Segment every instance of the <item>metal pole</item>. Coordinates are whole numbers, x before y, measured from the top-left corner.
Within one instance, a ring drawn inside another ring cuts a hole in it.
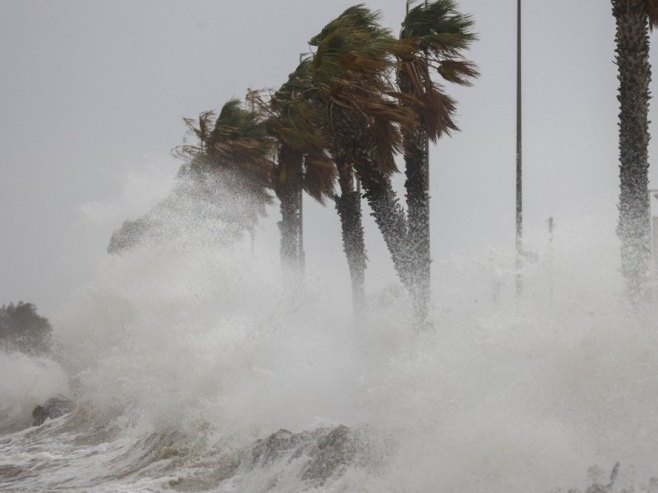
[[[299,269],[303,276],[305,269],[305,260],[303,224],[303,189],[300,188],[298,195],[298,209],[299,213],[298,226],[299,227],[298,234],[298,246],[299,250],[298,255],[299,265]],[[300,176],[299,179],[303,181],[303,177]]]
[[[523,289],[522,267],[523,245],[523,198],[522,194],[523,190],[522,185],[522,56],[521,15],[521,0],[517,0],[517,88],[516,143],[516,274],[515,278],[516,290],[517,295],[520,295]]]
[[[554,234],[555,224],[554,219],[551,215],[548,220],[548,232],[549,236],[548,240],[549,244],[548,247],[548,251],[549,287],[549,292],[550,302],[553,303],[554,299],[554,260],[553,262],[554,254]]]

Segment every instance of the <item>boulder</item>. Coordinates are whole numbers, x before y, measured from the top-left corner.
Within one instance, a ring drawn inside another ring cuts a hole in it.
[[[336,475],[341,475],[349,465],[356,465],[359,461],[358,453],[363,451],[363,444],[357,435],[344,425],[340,425],[318,439],[313,445],[309,452],[310,460],[306,465],[301,479],[310,480],[322,484],[329,478]]]
[[[303,459],[301,479],[316,484],[322,485],[330,478],[342,475],[349,465],[363,465],[368,455],[368,448],[359,435],[344,425],[340,425],[334,428],[323,428],[296,434],[286,430],[280,430],[265,439],[257,441],[247,455],[248,459],[244,465],[249,469],[266,466],[272,463],[282,463]]]
[[[218,455],[216,462],[216,467],[210,475],[205,472],[198,475],[190,475],[172,480],[169,485],[179,491],[196,491],[216,488],[223,482],[230,482],[232,488],[244,486],[243,491],[280,491],[282,485],[298,484],[299,491],[314,491],[326,488],[328,484],[342,476],[350,468],[379,468],[387,459],[381,448],[392,450],[392,445],[375,437],[367,430],[353,430],[343,425],[329,428],[318,428],[297,433],[282,429],[245,447]],[[253,477],[258,477],[257,483],[253,483]],[[251,474],[255,470],[261,471],[256,475]]]
[[[34,426],[38,426],[44,423],[48,418],[53,419],[62,416],[71,412],[74,406],[73,401],[67,397],[61,396],[57,396],[47,400],[43,405],[36,406],[32,413],[33,420],[32,425]]]

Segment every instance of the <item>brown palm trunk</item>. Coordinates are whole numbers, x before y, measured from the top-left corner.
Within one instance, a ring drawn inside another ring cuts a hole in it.
[[[355,189],[354,173],[352,167],[340,161],[337,165],[339,174],[339,183],[341,191],[341,196],[335,196],[336,208],[341,222],[343,246],[347,258],[352,286],[353,304],[356,311],[361,311],[365,306],[365,272],[367,261],[362,223],[361,198],[360,192]]]
[[[413,286],[413,299],[416,316],[419,322],[426,323],[429,315],[429,304],[431,292],[430,278],[431,266],[430,239],[430,200],[429,193],[428,144],[427,133],[420,128],[414,131],[404,135],[405,168],[406,180],[405,184],[408,220],[408,243],[413,256],[413,260],[410,266]]]
[[[413,255],[413,260],[410,266],[413,289],[412,293],[415,313],[418,322],[423,325],[428,322],[431,292],[430,216],[429,175],[429,139],[423,122],[419,120],[418,125],[415,129],[403,130],[403,147],[404,151],[406,180],[405,184],[408,222],[408,243]],[[398,73],[398,81],[401,91],[413,96],[412,84],[406,71],[402,68]]]
[[[414,259],[414,254],[408,243],[408,233],[405,213],[401,205],[388,177],[377,171],[376,163],[369,161],[368,157],[364,157],[355,165],[365,192],[364,195],[372,211],[372,215],[383,237],[393,261],[395,270],[404,286],[413,294],[413,285],[412,266]]]
[[[279,182],[276,188],[276,194],[280,201],[281,221],[278,223],[281,235],[280,242],[282,265],[287,272],[303,273],[304,263],[302,228],[302,190],[303,154],[283,144],[279,151]]]
[[[648,150],[649,134],[648,130],[649,88],[651,73],[649,54],[648,19],[645,0],[612,0],[613,14],[616,19],[616,61],[618,68],[620,113],[619,118],[620,182],[619,217],[617,232],[621,242],[621,271],[626,280],[631,299],[636,302],[643,296],[650,268],[650,215],[648,191]]]

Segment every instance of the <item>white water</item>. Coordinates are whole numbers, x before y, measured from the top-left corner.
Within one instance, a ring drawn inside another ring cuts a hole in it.
[[[158,491],[183,478],[198,478],[192,489],[216,491],[299,491],[310,486],[302,482],[293,463],[278,463],[268,468],[244,471],[221,483],[215,477],[222,457],[282,428],[297,432],[342,424],[367,434],[382,460],[352,467],[319,489],[326,491],[406,492],[451,491],[501,493],[583,490],[595,479],[605,483],[614,463],[621,462],[617,486],[634,485],[639,492],[658,471],[658,325],[655,309],[648,307],[638,315],[624,305],[615,238],[599,223],[583,221],[563,226],[550,253],[538,238],[540,261],[526,265],[524,299],[518,304],[513,295],[512,258],[495,250],[472,256],[437,259],[434,266],[434,331],[418,334],[411,328],[408,301],[398,286],[368,286],[370,312],[366,320],[353,321],[343,270],[330,267],[308,275],[304,292],[291,297],[281,278],[277,248],[243,243],[223,246],[211,220],[193,224],[169,244],[150,244],[101,262],[96,281],[65,308],[56,328],[59,363],[0,353],[1,374],[16,377],[0,383],[0,406],[3,428],[28,423],[31,408],[57,392],[73,395],[80,405],[73,415],[0,438],[0,489],[31,491],[62,488],[99,491]]]

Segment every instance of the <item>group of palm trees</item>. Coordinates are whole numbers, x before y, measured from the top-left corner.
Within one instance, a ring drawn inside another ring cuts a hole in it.
[[[432,0],[409,6],[398,37],[380,24],[380,15],[361,4],[347,9],[310,40],[314,53],[305,55],[284,84],[277,91],[248,91],[245,101],[228,100],[215,120],[212,113],[203,113],[197,122],[186,121],[198,138],[198,144],[183,148],[191,170],[222,172],[240,189],[256,198],[255,204],[262,206],[277,197],[280,203],[281,256],[286,269],[294,272],[303,270],[302,197],[303,190],[319,202],[334,201],[341,224],[343,244],[351,277],[355,309],[362,310],[365,302],[364,284],[367,259],[362,222],[361,198],[365,198],[392,258],[397,275],[411,295],[418,324],[427,324],[430,290],[429,175],[428,142],[458,129],[453,119],[456,102],[447,95],[439,81],[467,85],[478,75],[475,66],[462,55],[475,37],[470,16],[459,13],[453,0]],[[390,180],[397,170],[396,155],[404,156],[406,208],[402,205]]]
[[[409,0],[399,37],[381,25],[379,14],[361,4],[347,9],[309,41],[314,53],[304,55],[285,83],[277,91],[249,90],[244,101],[228,100],[217,117],[211,112],[203,113],[197,121],[185,120],[198,139],[198,144],[183,147],[191,171],[218,173],[233,190],[250,196],[254,204],[254,219],[276,195],[280,203],[281,257],[286,270],[301,273],[304,267],[302,196],[304,191],[321,203],[333,201],[341,223],[343,244],[351,278],[355,310],[364,308],[367,259],[362,222],[361,198],[365,198],[390,254],[397,275],[411,295],[417,324],[427,324],[430,293],[429,142],[458,129],[453,119],[456,102],[445,93],[443,83],[469,85],[478,74],[474,64],[463,55],[475,38],[472,18],[459,12],[454,0],[427,0],[413,6]],[[621,188],[618,233],[622,241],[622,270],[632,295],[640,293],[646,281],[650,259],[648,177],[649,28],[658,25],[658,0],[611,0],[617,24],[616,53],[620,84],[620,170]],[[404,207],[392,185],[391,176],[398,171],[396,157],[400,154],[404,158],[405,188]]]

